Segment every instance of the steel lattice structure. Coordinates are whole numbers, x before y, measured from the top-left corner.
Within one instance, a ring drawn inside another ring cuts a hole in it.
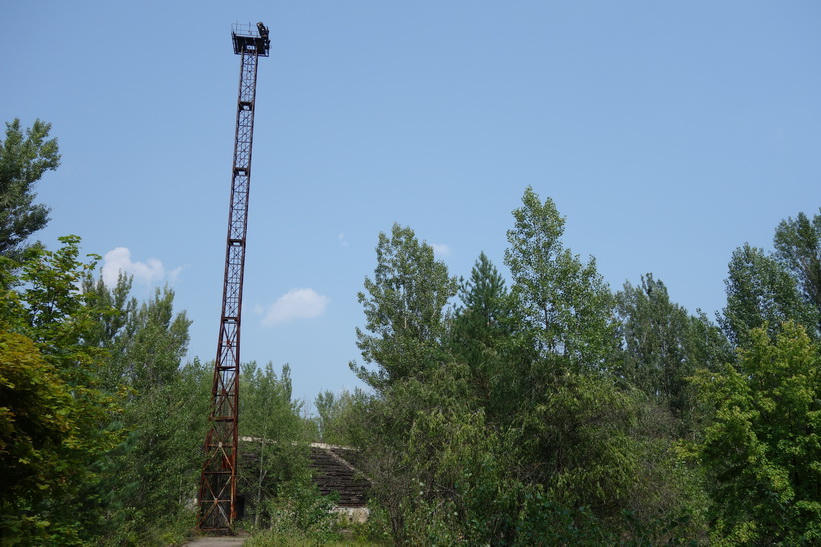
[[[240,333],[250,180],[258,57],[268,57],[270,45],[267,28],[260,22],[255,27],[235,25],[231,32],[235,54],[241,55],[241,59],[231,191],[220,329],[213,379],[208,431],[204,445],[205,459],[202,470],[198,500],[199,511],[198,528],[203,531],[226,533],[232,531],[234,521],[237,517],[237,471]]]

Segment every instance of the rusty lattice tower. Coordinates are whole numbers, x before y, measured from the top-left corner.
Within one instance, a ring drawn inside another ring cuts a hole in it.
[[[237,513],[237,467],[240,342],[240,330],[250,179],[258,58],[268,56],[270,45],[268,29],[260,22],[255,29],[250,25],[234,25],[232,36],[234,53],[241,56],[241,60],[229,215],[221,318],[217,351],[214,369],[208,431],[204,445],[205,459],[202,470],[198,499],[199,509],[198,526],[200,530],[221,533],[231,532]]]

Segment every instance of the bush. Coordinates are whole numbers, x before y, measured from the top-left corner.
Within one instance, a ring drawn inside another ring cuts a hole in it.
[[[278,495],[265,501],[264,513],[270,516],[268,521],[254,531],[253,538],[247,545],[289,545],[300,542],[313,543],[326,543],[337,537],[337,515],[333,511],[337,501],[332,497],[321,495],[316,485],[307,477],[280,484]]]

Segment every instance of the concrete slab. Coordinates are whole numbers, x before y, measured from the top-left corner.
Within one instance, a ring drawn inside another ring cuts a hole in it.
[[[246,537],[226,536],[216,536],[212,537],[204,536],[190,540],[185,546],[200,547],[238,547],[244,544],[247,538]]]

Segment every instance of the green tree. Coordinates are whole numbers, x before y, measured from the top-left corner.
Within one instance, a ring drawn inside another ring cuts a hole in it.
[[[96,280],[91,276],[87,276],[83,281],[82,290],[86,300],[93,309],[99,310],[94,322],[93,327],[87,336],[87,341],[90,345],[102,348],[110,349],[121,336],[126,323],[136,312],[138,305],[137,299],[131,296],[133,278],[121,271],[118,276],[116,284],[112,287],[107,286],[101,274]],[[120,374],[118,370],[116,377],[112,377],[114,367],[105,367],[103,383],[108,387],[115,387],[119,384]]]
[[[36,196],[34,186],[47,170],[54,170],[59,166],[60,156],[56,138],[48,139],[51,124],[36,120],[32,127],[22,131],[19,118],[10,123],[6,123],[5,139],[0,141],[0,255],[18,257],[27,238],[47,224],[49,210],[45,205],[33,203]]]
[[[401,247],[382,235],[383,248],[377,248],[377,282],[367,281],[366,317],[382,330],[367,326],[371,332],[384,335],[360,339],[363,355],[379,366],[390,365],[390,373],[379,369],[369,381],[377,388],[371,397],[356,402],[349,419],[358,421],[350,438],[361,451],[365,474],[373,480],[372,499],[376,515],[386,515],[393,541],[414,544],[516,544],[610,540],[627,537],[666,542],[676,535],[667,527],[653,524],[695,511],[700,491],[691,472],[677,461],[664,415],[637,390],[623,387],[615,375],[600,373],[618,351],[612,297],[592,264],[585,265],[561,248],[555,222],[564,223],[550,206],[543,206],[531,191],[512,239],[519,247],[508,257],[520,261],[511,294],[496,269],[483,254],[459,289],[460,304],[453,315],[429,313],[428,330],[437,336],[417,337],[405,317],[415,317],[397,294],[407,287],[424,296],[415,283],[422,261],[406,264],[387,260]],[[546,314],[537,312],[534,301],[542,290],[550,292]],[[324,396],[318,405],[333,409],[334,399]],[[697,533],[702,520],[695,519],[687,532]],[[626,508],[632,512],[629,523],[621,514]],[[695,336],[709,337],[708,333],[694,328]],[[413,256],[414,242],[402,256]],[[426,297],[426,310],[437,299]],[[653,533],[636,532],[642,525]],[[559,248],[560,260],[550,254]]]
[[[703,400],[715,409],[713,422],[705,429],[703,440],[691,446],[693,455],[707,474],[715,504],[712,509],[714,535],[729,544],[788,545],[815,544],[821,541],[821,385],[819,355],[802,326],[787,322],[773,339],[766,325],[750,331],[748,347],[740,352],[740,358],[736,366],[727,365],[717,372],[702,370],[693,378]]]
[[[775,257],[793,276],[797,280],[805,299],[814,309],[816,314],[815,337],[821,336],[821,214],[816,214],[811,220],[803,213],[799,213],[796,219],[789,218],[782,221],[776,229],[774,239]]]
[[[93,277],[97,264],[79,262],[79,238],[68,236],[56,252],[34,246],[24,253],[25,261],[4,271],[7,289],[3,316],[7,330],[22,333],[36,342],[43,360],[54,370],[71,394],[75,436],[82,436],[82,442],[63,444],[81,446],[88,452],[70,466],[59,467],[64,483],[72,485],[69,493],[45,498],[39,514],[34,506],[30,512],[66,529],[52,533],[64,543],[78,539],[89,541],[97,535],[145,541],[160,527],[183,513],[194,494],[195,478],[184,473],[199,472],[198,450],[205,431],[193,437],[191,431],[201,430],[207,410],[208,386],[198,396],[193,393],[198,384],[187,369],[179,370],[180,360],[187,347],[189,322],[183,312],[172,319],[173,293],[167,289],[142,305],[129,296],[130,280],[123,276],[112,290]]]
[[[662,281],[654,279],[651,273],[641,277],[641,285],[635,287],[626,281],[623,290],[616,294],[619,331],[623,346],[621,369],[624,378],[670,411],[676,418],[688,420],[695,404],[688,379],[699,368],[713,369],[731,357],[729,346],[719,329],[702,314],[698,316],[690,316],[685,309],[671,301],[666,287]]]
[[[377,494],[390,509],[396,537],[415,543],[435,545],[469,544],[478,545],[506,543],[515,537],[514,525],[522,494],[527,489],[515,478],[517,430],[511,429],[502,432],[488,425],[483,410],[475,409],[463,392],[468,389],[468,372],[463,365],[454,365],[438,371],[426,384],[411,379],[401,384],[393,395],[394,411],[411,405],[417,413],[402,435],[394,436],[391,457],[384,460],[396,462],[386,483],[379,481]]]
[[[737,347],[749,347],[751,330],[766,326],[773,337],[785,321],[791,321],[814,328],[815,322],[813,310],[802,297],[795,278],[777,261],[762,250],[746,244],[733,253],[729,266],[729,275],[726,281],[727,304],[719,318],[719,322],[731,342]]]
[[[5,429],[10,425],[20,434],[4,441],[6,454],[21,456],[16,465],[20,488],[8,484],[8,490],[17,492],[14,505],[4,507],[3,536],[14,538],[19,533],[32,534],[47,542],[70,544],[81,541],[89,532],[71,508],[82,502],[81,489],[95,479],[93,470],[103,454],[117,443],[120,436],[118,428],[105,428],[120,413],[119,400],[99,389],[96,383],[97,372],[103,363],[104,353],[85,343],[93,329],[94,319],[103,311],[91,307],[77,288],[95,266],[94,262],[84,263],[79,260],[79,237],[70,236],[61,238],[63,246],[53,252],[36,246],[25,252],[20,263],[0,256],[0,278],[3,282],[4,303],[0,308],[0,332],[5,333],[3,342],[5,389],[0,405],[4,407]],[[48,469],[42,480],[37,478],[44,466]]]
[[[104,354],[104,365],[98,371],[100,386],[110,392],[124,394],[124,411],[111,426],[123,428],[128,433],[121,443],[106,455],[98,468],[99,482],[89,485],[85,496],[98,504],[89,506],[89,513],[99,512],[100,507],[105,508],[105,517],[97,526],[104,537],[113,542],[163,543],[162,534],[191,524],[192,512],[188,508],[196,493],[196,483],[201,464],[201,443],[204,438],[212,369],[207,369],[197,361],[181,367],[182,360],[187,350],[189,321],[185,312],[173,313],[174,292],[169,288],[157,289],[151,298],[141,304],[130,295],[131,279],[122,273],[114,287],[109,287],[100,279],[86,278],[82,284],[85,300],[94,303],[97,310],[87,342]]]
[[[125,405],[124,411],[114,427],[122,427],[127,433],[124,439],[104,456],[95,468],[99,480],[89,485],[83,494],[88,501],[84,509],[103,518],[96,525],[96,535],[107,544],[152,545],[178,544],[193,526],[195,521],[194,505],[202,462],[202,442],[205,437],[213,366],[195,360],[180,368],[173,378],[131,398]]]
[[[649,543],[666,541],[676,533],[695,536],[702,521],[698,519],[676,530],[651,529],[656,521],[667,523],[697,509],[695,481],[688,469],[679,465],[669,440],[654,433],[660,429],[635,393],[623,392],[605,377],[568,372],[545,388],[549,391],[522,401],[509,401],[509,425],[494,422],[474,400],[469,367],[458,362],[439,368],[423,378],[409,378],[395,382],[384,396],[373,397],[360,414],[365,437],[361,444],[366,474],[373,480],[372,503],[387,514],[393,540],[399,543],[448,545],[453,543],[523,545],[545,543],[595,544],[612,543],[618,538],[635,536],[633,521],[651,530]],[[626,522],[621,513],[629,508],[633,520]],[[560,522],[569,525],[564,533],[556,529]]]
[[[514,282],[512,290],[526,319],[536,331],[543,350],[550,354],[561,355],[570,359],[575,367],[600,368],[616,348],[615,322],[612,311],[613,301],[609,288],[597,271],[593,256],[586,265],[561,243],[565,221],[550,198],[543,203],[532,188],[528,186],[522,198],[523,206],[513,211],[515,227],[507,232],[509,247],[505,252],[505,263],[510,269]]]
[[[292,388],[289,365],[283,365],[280,375],[276,374],[270,362],[263,369],[252,362],[244,365],[240,378],[241,385],[240,412],[242,418],[240,422],[241,434],[244,440],[244,449],[252,457],[244,457],[240,472],[241,484],[250,501],[249,508],[255,526],[259,526],[271,517],[270,504],[288,483],[308,477],[308,455],[303,422],[300,416],[302,405],[301,401],[292,401]]]
[[[317,438],[322,442],[342,446],[353,446],[356,439],[361,438],[357,414],[369,396],[361,389],[357,388],[352,392],[344,390],[339,395],[327,390],[317,395],[314,402],[317,413],[315,420],[317,432]]]
[[[471,272],[469,279],[461,282],[458,295],[462,304],[457,307],[449,332],[449,350],[455,360],[468,366],[474,395],[483,407],[490,422],[505,422],[510,415],[510,399],[516,396],[517,385],[522,378],[520,370],[527,367],[536,357],[534,350],[535,344],[530,332],[523,323],[515,301],[507,289],[501,275],[485,254],[481,253]]]
[[[65,475],[75,462],[71,454],[66,452],[64,445],[75,445],[83,442],[72,416],[77,409],[69,387],[53,367],[47,363],[32,340],[18,333],[2,332],[0,336],[0,466],[3,470],[4,486],[0,492],[0,533],[13,543],[41,527],[45,527],[46,519],[37,517],[36,510],[49,500],[66,494]]]
[[[373,280],[365,278],[366,293],[359,293],[358,300],[363,305],[366,319],[365,329],[373,334],[368,334],[357,327],[357,344],[366,363],[377,365],[375,371],[352,362],[349,367],[367,384],[377,389],[383,389],[397,380],[426,371],[442,362],[444,358],[442,343],[446,328],[446,307],[450,298],[455,295],[458,284],[456,278],[449,276],[447,266],[434,258],[433,248],[424,242],[419,243],[412,229],[394,224],[390,237],[380,232],[377,248],[377,264]]]
[[[616,296],[618,313],[621,319],[620,330],[624,345],[623,369],[625,377],[642,390],[672,409],[683,410],[685,406],[686,378],[693,374],[697,365],[687,361],[686,334],[689,319],[686,311],[670,301],[666,286],[659,280],[655,280],[651,273],[641,277],[641,287],[633,287],[628,281]]]
[[[480,366],[486,352],[492,350],[493,346],[508,337],[513,331],[513,319],[514,307],[502,277],[498,271],[485,254],[481,253],[471,272],[470,278],[460,283],[458,294],[462,304],[457,308],[452,326],[451,338],[456,352],[472,367]]]
[[[167,286],[162,289],[157,288],[152,298],[138,305],[135,299],[126,305],[125,320],[116,335],[108,341],[109,356],[106,374],[108,382],[127,386],[141,393],[172,382],[176,377],[179,366],[187,351],[189,336],[188,330],[191,323],[184,310],[175,314],[173,309],[174,291]],[[122,305],[115,287],[113,302],[116,307]]]
[[[333,392],[329,390],[325,390],[317,395],[314,401],[314,406],[318,415],[315,419],[317,426],[317,438],[322,442],[333,444],[338,444],[334,441],[333,424],[338,421],[339,415],[342,411],[342,405],[341,400],[348,392],[343,393],[343,396],[339,397]]]

